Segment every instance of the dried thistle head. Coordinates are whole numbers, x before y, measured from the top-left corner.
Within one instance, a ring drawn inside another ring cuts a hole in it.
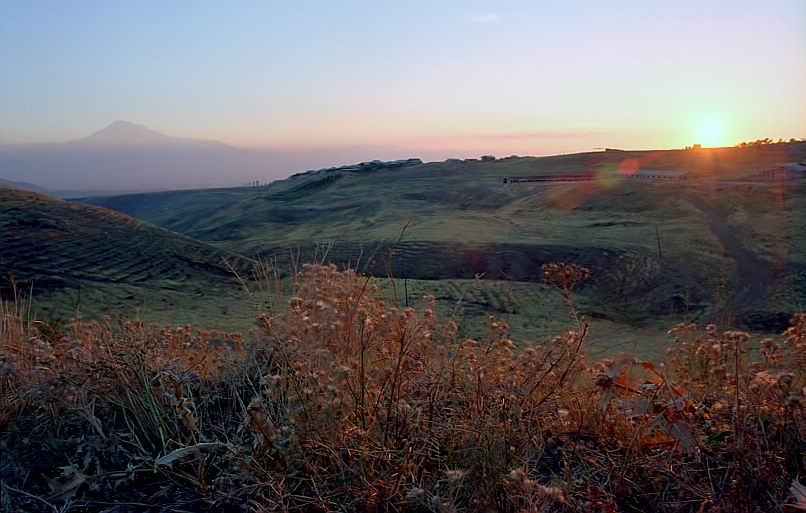
[[[406,493],[406,498],[410,501],[416,504],[423,503],[426,499],[428,494],[423,488],[419,487],[414,487],[409,489]]]
[[[586,268],[575,264],[559,262],[561,263],[552,263],[541,265],[541,275],[545,281],[563,290],[572,290],[576,285],[585,280],[590,276],[590,271]]]

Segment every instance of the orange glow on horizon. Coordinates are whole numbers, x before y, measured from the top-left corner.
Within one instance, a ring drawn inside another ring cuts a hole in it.
[[[725,131],[722,122],[717,119],[703,119],[698,122],[695,129],[696,139],[696,143],[700,144],[705,148],[711,148],[725,146],[729,144],[725,136]]]

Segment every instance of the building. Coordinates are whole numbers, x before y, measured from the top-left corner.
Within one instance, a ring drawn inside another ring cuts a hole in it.
[[[576,173],[572,174],[558,174],[540,175],[503,177],[501,180],[502,183],[518,183],[541,182],[559,182],[582,181],[588,181],[595,180],[597,177],[595,173]]]
[[[589,181],[601,179],[615,178],[636,179],[679,180],[689,178],[689,173],[685,171],[639,170],[633,173],[626,173],[619,171],[608,173],[587,172],[583,173],[561,174],[534,175],[528,176],[516,176],[504,177],[500,179],[501,183],[519,183],[542,182],[568,182]]]
[[[756,171],[744,177],[744,180],[753,181],[788,181],[806,178],[806,165],[798,163],[784,164],[778,165]]]
[[[623,178],[640,179],[650,179],[675,180],[686,179],[690,177],[688,171],[673,171],[651,170],[639,170],[632,173],[625,173],[617,172],[618,175]]]

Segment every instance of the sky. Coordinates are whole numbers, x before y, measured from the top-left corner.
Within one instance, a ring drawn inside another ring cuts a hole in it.
[[[118,119],[140,123],[170,135],[220,140],[236,146],[303,150],[327,147],[387,147],[432,157],[495,154],[543,155],[605,147],[634,148],[673,148],[698,143],[708,146],[732,145],[744,139],[806,137],[806,4],[803,0],[759,1],[450,1],[154,1],[0,1],[0,143],[56,142],[83,137]]]

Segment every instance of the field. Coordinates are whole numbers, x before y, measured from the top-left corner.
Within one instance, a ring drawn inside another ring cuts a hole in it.
[[[85,199],[230,251],[260,259],[269,259],[288,270],[296,262],[329,261],[385,276],[417,280],[417,295],[429,291],[456,303],[462,296],[444,280],[472,280],[479,275],[479,300],[470,312],[476,323],[512,299],[502,296],[499,281],[511,282],[520,301],[532,304],[540,281],[538,266],[551,261],[575,262],[591,269],[592,279],[580,292],[582,305],[606,331],[620,326],[648,330],[642,349],[654,354],[662,348],[662,332],[679,319],[727,324],[740,319],[740,327],[769,332],[780,331],[806,301],[806,270],[802,256],[805,250],[804,180],[766,182],[743,179],[764,166],[803,162],[806,151],[804,142],[763,147],[696,151],[608,152],[539,158],[515,158],[492,161],[451,161],[367,172],[325,170],[297,175],[268,187],[174,192]],[[592,171],[603,178],[588,182],[502,183],[503,177]],[[690,179],[677,181],[612,177],[611,171],[618,169],[687,170]],[[514,335],[520,339],[541,331],[541,314],[536,308],[520,308]],[[396,247],[390,262],[388,248]]]
[[[747,180],[761,166],[802,163],[806,144],[695,152],[616,152],[493,161],[446,162],[364,171],[330,169],[302,174],[266,187],[178,191],[64,201],[31,192],[0,188],[0,269],[8,279],[0,289],[0,449],[0,510],[36,512],[241,511],[581,512],[746,513],[801,510],[806,500],[803,484],[806,263],[804,180]],[[598,179],[578,182],[504,183],[510,176],[555,175],[594,170]],[[688,170],[689,180],[658,180],[612,175],[617,169]]]
[[[417,1],[367,2],[193,1],[0,1],[0,513],[806,513],[806,8],[806,1]]]

